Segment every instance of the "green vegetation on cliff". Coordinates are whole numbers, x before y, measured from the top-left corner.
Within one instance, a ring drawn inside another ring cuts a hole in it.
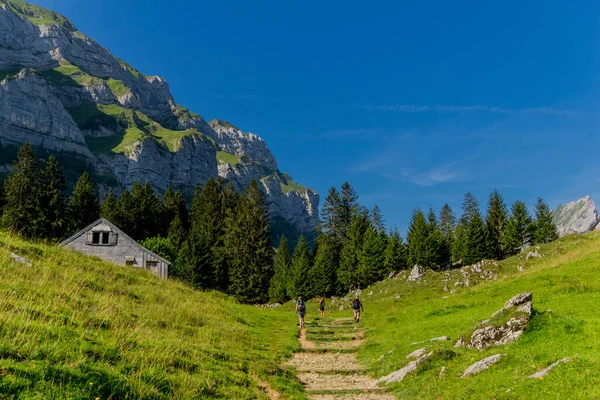
[[[291,373],[280,369],[281,360],[296,349],[294,314],[276,310],[267,310],[241,305],[221,294],[200,292],[176,281],[163,281],[142,270],[117,266],[52,246],[28,243],[0,233],[0,387],[2,397],[26,399],[52,398],[56,399],[125,398],[170,399],[197,399],[268,398],[256,383],[259,378],[291,398],[302,398],[300,386]],[[27,257],[32,263],[31,267],[16,263],[10,257],[11,252]]]
[[[239,164],[241,162],[242,156],[232,154],[222,151],[218,151],[217,154],[217,158],[218,162],[230,164],[230,165],[235,166]]]
[[[3,0],[3,3],[8,5],[11,9],[19,15],[27,19],[34,24],[39,25],[57,25],[65,28],[71,30],[75,29],[70,20],[63,16],[57,13],[41,7],[28,3],[23,0]]]
[[[116,133],[110,136],[96,137],[87,136],[86,141],[91,151],[97,153],[124,153],[131,150],[135,145],[148,138],[164,144],[170,151],[177,151],[181,139],[194,134],[207,140],[210,140],[194,129],[176,131],[165,128],[142,113],[128,109],[115,104],[106,105],[96,104],[89,104],[69,110],[74,120],[82,130],[96,131],[103,127]]]

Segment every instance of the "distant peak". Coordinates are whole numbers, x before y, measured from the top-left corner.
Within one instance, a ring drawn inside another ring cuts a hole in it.
[[[223,120],[218,119],[214,119],[209,122],[209,124],[213,129],[224,128],[232,128],[237,130],[241,130],[240,129],[228,122]]]

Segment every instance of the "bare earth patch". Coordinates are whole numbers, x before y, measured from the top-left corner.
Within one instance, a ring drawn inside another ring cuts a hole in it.
[[[339,353],[335,354],[329,353],[322,354],[310,353],[295,353],[287,364],[287,365],[294,366],[299,371],[362,371],[363,369],[357,360],[355,354]]]
[[[303,373],[298,375],[299,379],[306,385],[306,390],[311,391],[328,391],[345,390],[369,390],[378,388],[374,381],[366,375],[343,375],[333,374]]]

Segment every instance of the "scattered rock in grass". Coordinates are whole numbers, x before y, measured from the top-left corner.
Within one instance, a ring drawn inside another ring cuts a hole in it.
[[[456,289],[452,289],[450,293],[452,294],[456,294]]]
[[[438,337],[426,340],[419,342],[415,342],[411,344],[413,345],[430,342],[435,341],[446,341],[451,340],[446,336],[440,336],[442,337]]]
[[[15,262],[26,265],[27,267],[31,267],[32,265],[30,261],[25,258],[14,253],[11,253],[11,257]]]
[[[542,378],[547,375],[550,371],[559,365],[563,363],[566,363],[571,361],[571,357],[566,357],[555,362],[546,368],[535,373],[527,377],[530,379],[538,379]]]
[[[440,379],[444,376],[446,371],[446,367],[444,366],[442,366],[441,370],[438,376],[439,379],[440,377]]]
[[[499,361],[503,356],[503,354],[496,354],[483,359],[475,363],[470,366],[463,372],[462,377],[466,377],[477,374],[481,372],[486,370]]]
[[[423,348],[416,350],[406,356],[407,360],[408,359],[414,358],[414,359],[422,357],[427,352],[427,348]]]
[[[445,292],[447,292],[449,290],[447,285],[444,285],[443,290]]]
[[[282,305],[279,303],[273,303],[271,304],[256,304],[255,307],[260,308],[265,308],[272,309],[280,307]]]
[[[487,280],[496,280],[498,271],[500,270],[500,266],[498,262],[493,260],[484,260],[472,265],[466,266],[460,269],[460,273],[462,277],[462,281],[456,281],[454,286],[472,286]]]
[[[340,306],[339,311],[342,312],[344,311],[344,306]]]
[[[373,291],[370,291],[368,295],[371,296],[373,295]]]
[[[407,281],[415,281],[417,282],[421,280],[425,275],[425,269],[419,265],[415,265],[411,271],[410,275],[408,276]]]
[[[520,264],[517,266],[518,271],[521,272],[524,270],[524,265]]]
[[[392,271],[388,276],[388,280],[393,278],[398,274],[394,271]]]
[[[400,297],[399,293],[398,295],[397,293],[394,297],[396,298],[394,299],[399,299]]]
[[[389,384],[390,383],[402,381],[409,373],[414,372],[417,368],[419,364],[420,364],[433,354],[433,352],[430,352],[417,359],[410,362],[404,367],[385,376],[377,380],[376,383],[385,383]]]
[[[506,390],[506,393],[511,393],[512,392],[512,388],[511,390],[510,388]]]
[[[532,293],[528,292],[515,296],[508,301],[501,310],[499,310],[493,314],[491,319],[480,321],[476,326],[471,335],[464,336],[458,339],[454,346],[455,347],[465,346],[469,348],[475,348],[480,350],[484,350],[492,346],[504,345],[515,341],[522,335],[528,324],[533,310],[532,305]]]
[[[544,256],[539,252],[541,247],[537,246],[534,251],[532,251],[528,252],[526,256],[526,260],[528,260],[531,258],[540,258]]]

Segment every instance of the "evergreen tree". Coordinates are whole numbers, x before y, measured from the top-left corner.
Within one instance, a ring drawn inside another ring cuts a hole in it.
[[[431,266],[428,257],[428,244],[429,228],[424,214],[421,209],[415,209],[412,215],[407,235],[409,265],[418,265],[427,267]]]
[[[224,248],[231,255],[230,268],[230,277],[229,290],[238,300],[248,303],[262,302],[268,300],[268,288],[273,272],[273,254],[268,216],[268,210],[265,198],[256,181],[252,180],[250,186],[245,192],[244,201],[240,201],[235,218],[226,228],[225,244]]]
[[[535,209],[536,219],[533,240],[534,244],[543,244],[551,242],[558,239],[558,235],[556,226],[553,221],[552,218],[551,210],[542,198],[538,198]]]
[[[429,267],[434,268],[441,266],[445,266],[449,263],[450,255],[450,249],[446,247],[446,241],[440,229],[435,212],[431,207],[427,219],[427,231],[426,254],[425,258]]]
[[[115,197],[112,189],[110,189],[108,194],[102,203],[100,210],[100,216],[106,219],[116,225],[120,227],[119,223],[120,223],[121,219],[120,215],[120,211],[116,197]]]
[[[393,230],[388,237],[387,244],[385,251],[385,258],[384,263],[385,269],[385,273],[396,272],[408,268],[407,249],[400,235],[397,230]]]
[[[349,183],[345,182],[341,188],[340,205],[339,210],[340,232],[342,239],[346,238],[354,217],[358,212],[358,196],[355,191]]]
[[[76,183],[68,206],[68,213],[71,233],[75,233],[84,228],[99,218],[100,208],[98,200],[94,192],[94,186],[90,176],[86,171],[81,176]]]
[[[353,219],[350,227],[348,230],[340,252],[340,263],[337,274],[338,278],[338,291],[343,292],[347,291],[351,287],[359,286],[360,282],[359,269],[359,264],[361,255],[363,248],[363,244],[364,234],[370,226],[370,222],[366,213],[362,212],[356,214]]]
[[[197,288],[204,289],[209,289],[214,283],[214,273],[212,261],[212,254],[211,249],[198,230],[191,229],[186,239],[181,246],[178,256],[178,277]]]
[[[482,219],[479,214],[475,214],[471,220],[467,228],[465,240],[465,250],[463,258],[464,265],[471,265],[485,259],[489,252],[488,244],[487,229]]]
[[[473,220],[477,218],[481,219],[481,214],[479,208],[479,204],[475,197],[470,192],[465,195],[462,207],[463,213],[455,232],[455,241],[452,248],[452,257],[455,262],[461,262],[464,264],[466,258],[471,259],[473,257],[467,256],[468,248],[468,243],[479,242],[480,238],[469,237],[469,234],[475,234],[480,231],[477,229],[473,229],[469,230],[470,225]]]
[[[292,263],[292,258],[286,237],[282,236],[280,240],[278,248],[275,255],[274,268],[274,273],[270,283],[269,292],[269,297],[271,301],[282,303],[290,299],[287,288],[291,275],[290,271]]]
[[[335,187],[331,187],[325,200],[321,208],[321,229],[322,233],[328,235],[338,242],[341,238],[341,217],[340,213],[341,207],[341,199],[340,194]]]
[[[176,215],[169,228],[168,233],[168,238],[176,251],[180,250],[187,237],[187,233],[182,222],[178,215]]]
[[[508,220],[506,228],[504,232],[503,239],[504,247],[507,255],[514,255],[520,252],[527,245],[532,242],[533,224],[526,205],[521,201],[516,201],[513,205],[511,211],[511,215]]]
[[[381,211],[377,205],[376,204],[371,212],[371,222],[373,226],[377,232],[384,232],[385,230],[385,225],[383,217]]]
[[[360,254],[358,275],[360,287],[366,287],[372,283],[380,280],[384,277],[385,269],[384,263],[385,261],[385,252],[387,244],[387,236],[384,231],[378,232],[373,225],[369,225],[364,235],[362,250]]]
[[[456,226],[456,218],[452,208],[448,204],[444,204],[440,212],[439,223],[439,229],[443,239],[443,247],[444,253],[440,257],[440,261],[441,265],[452,265],[452,254],[453,250]]]
[[[169,239],[157,236],[150,238],[146,239],[140,242],[142,246],[160,256],[173,263],[176,259],[177,252]]]
[[[37,202],[38,188],[37,183],[38,177],[37,164],[37,160],[29,143],[25,143],[20,149],[14,162],[12,172],[9,174],[5,184],[4,194],[5,202],[3,213],[3,221],[4,225],[13,232],[28,237],[32,237],[35,233],[36,227],[34,223],[37,215]]]
[[[336,293],[336,269],[339,264],[339,253],[337,243],[330,237],[326,235],[322,235],[316,239],[316,250],[314,260],[314,264],[311,270],[311,284],[314,294],[328,296]]]
[[[164,226],[170,226],[176,217],[179,217],[181,223],[185,230],[188,228],[189,218],[187,207],[185,200],[181,191],[173,192],[172,188],[169,186],[163,195],[162,204],[163,215],[162,217]]]
[[[163,213],[162,204],[149,183],[142,185],[140,181],[135,182],[130,191],[125,190],[121,195],[118,201],[119,219],[114,223],[127,234],[136,240],[143,240],[147,238],[157,236],[163,233],[162,218]]]
[[[302,235],[299,240],[294,251],[288,289],[288,292],[292,298],[300,296],[307,298],[311,297],[314,294],[311,285],[310,277],[312,264],[312,253],[309,245],[305,237]]]
[[[507,210],[502,195],[495,189],[490,195],[488,203],[488,208],[486,218],[486,224],[488,232],[489,247],[490,253],[488,256],[497,260],[500,260],[504,258],[504,248],[502,240],[503,234],[506,227],[507,219]]]
[[[62,169],[55,158],[51,156],[40,171],[38,182],[37,211],[37,219],[34,223],[37,237],[54,240],[62,238],[66,236],[66,200],[65,196],[66,184]]]

